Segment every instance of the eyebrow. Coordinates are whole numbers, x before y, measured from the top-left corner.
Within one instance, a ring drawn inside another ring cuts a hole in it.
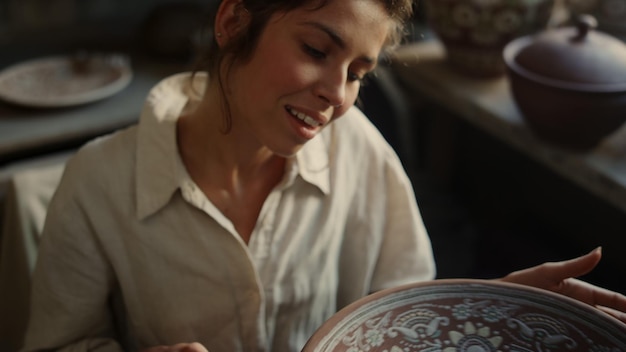
[[[318,22],[309,22],[303,22],[304,26],[305,25],[311,26],[318,29],[327,34],[330,38],[336,45],[342,49],[346,49],[346,43],[340,35],[330,27]],[[363,56],[359,57],[359,60],[364,62],[368,64],[375,65],[377,61],[376,59],[369,56]]]

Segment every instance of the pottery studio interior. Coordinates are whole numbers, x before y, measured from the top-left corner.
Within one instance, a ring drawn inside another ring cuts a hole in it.
[[[602,245],[603,258],[596,270],[584,276],[586,280],[626,294],[626,261],[623,251],[626,246],[626,117],[626,0],[419,0],[414,5],[414,13],[400,45],[385,54],[361,91],[358,105],[396,151],[410,179],[434,251],[438,278],[495,278],[532,265],[576,257]],[[47,204],[54,191],[59,171],[76,150],[89,141],[136,123],[146,95],[153,85],[171,74],[190,70],[207,34],[201,24],[212,15],[216,0],[0,0],[0,280],[0,299],[10,296],[5,289],[10,284],[19,295],[28,295],[28,282],[35,260]],[[115,71],[115,77],[69,92],[51,93],[37,84],[46,69],[57,61],[95,60]]]

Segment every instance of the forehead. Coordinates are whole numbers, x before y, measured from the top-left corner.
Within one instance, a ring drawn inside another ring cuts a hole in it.
[[[371,43],[381,42],[381,45],[385,43],[392,32],[395,22],[389,15],[383,4],[380,0],[331,0],[327,1],[311,1],[303,6],[286,13],[282,13],[274,17],[274,21],[288,20],[297,25],[309,25],[313,23],[321,24],[325,27],[330,28],[343,39],[347,41],[368,39]]]
[[[303,3],[303,6],[296,8],[292,11],[301,15],[306,15],[306,14],[332,17],[333,21],[349,22],[350,21],[368,21],[372,23],[378,22],[391,23],[391,19],[388,12],[383,4],[382,0],[314,0]]]

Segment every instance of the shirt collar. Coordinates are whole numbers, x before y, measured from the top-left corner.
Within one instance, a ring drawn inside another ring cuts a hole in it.
[[[327,195],[330,193],[329,154],[329,150],[327,142],[324,135],[324,131],[308,142],[303,147],[296,155],[296,169],[302,179],[316,186],[323,194]],[[333,126],[327,126],[326,129],[327,130]]]
[[[188,177],[178,152],[176,132],[176,122],[190,100],[199,99],[208,79],[208,75],[201,73],[196,74],[191,88],[191,73],[180,73],[163,80],[150,91],[139,120],[137,149],[136,154],[137,159],[136,180],[136,190],[137,218],[142,219],[154,213],[167,204],[184,180]],[[326,131],[304,145],[291,162],[285,177],[295,179],[298,175],[305,181],[314,185],[324,194],[330,193],[329,169],[329,152],[328,143],[322,134]]]
[[[150,215],[166,204],[180,185],[179,158],[176,139],[176,122],[189,98],[181,88],[189,83],[189,75],[177,74],[162,81],[150,91],[139,120],[137,149],[136,153],[137,159],[136,180],[136,189],[137,215],[140,219]]]

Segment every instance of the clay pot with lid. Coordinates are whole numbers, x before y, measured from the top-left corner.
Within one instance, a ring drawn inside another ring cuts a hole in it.
[[[541,138],[547,141],[573,150],[584,151],[591,149],[616,130],[626,121],[626,46],[621,40],[596,30],[596,21],[591,15],[579,16],[576,26],[551,29],[536,35],[522,37],[512,41],[504,49],[504,57],[511,86],[513,97],[530,128]]]

